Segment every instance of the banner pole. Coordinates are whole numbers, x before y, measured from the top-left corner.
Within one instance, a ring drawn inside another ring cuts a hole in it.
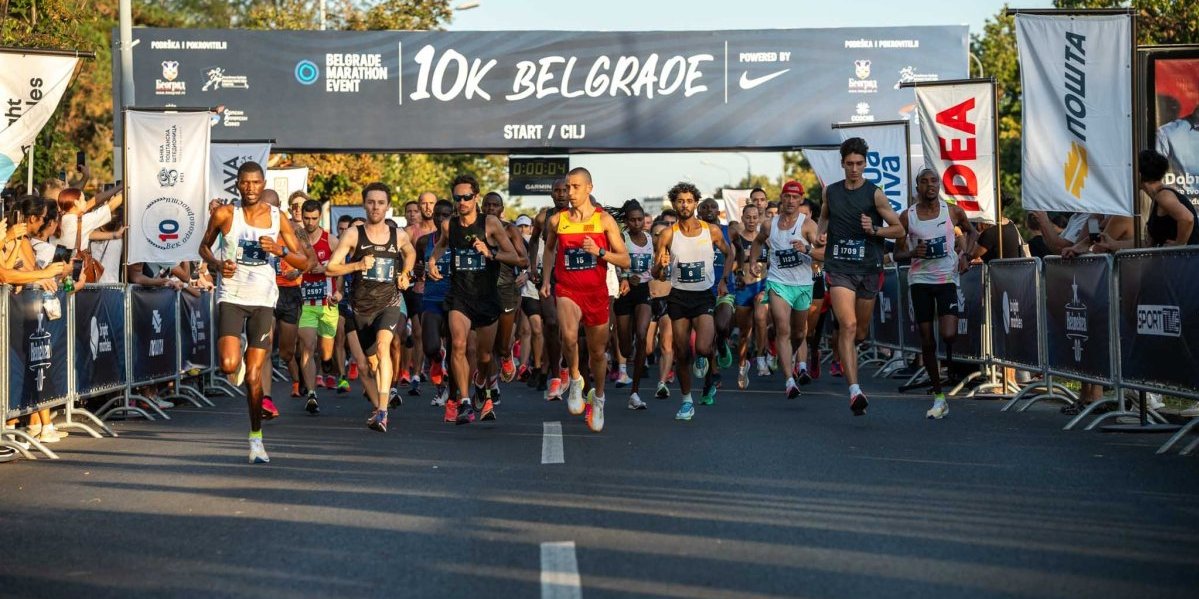
[[[996,78],[990,76],[989,80],[991,92],[992,108],[991,120],[992,124],[993,156],[992,160],[993,174],[993,192],[995,197],[996,215],[996,225],[1000,227],[997,237],[999,258],[1004,258],[1003,249],[1002,220],[1003,216],[1002,205],[999,158],[998,91]]]
[[[1134,217],[1134,247],[1143,247],[1143,218],[1141,209],[1142,203],[1140,196],[1140,177],[1138,159],[1138,145],[1141,138],[1141,120],[1137,116],[1141,114],[1142,106],[1142,96],[1140,82],[1142,75],[1137,58],[1138,21],[1136,12],[1132,12],[1130,16],[1131,22],[1131,61],[1130,65],[1131,69],[1132,100],[1130,117],[1132,121],[1132,195],[1131,199]],[[1142,410],[1142,421],[1145,414]]]
[[[910,139],[910,121],[904,120],[904,148],[906,159],[907,178],[906,179],[907,187],[904,191],[907,198],[906,207],[912,206],[912,193],[913,181],[911,177],[912,171],[911,159],[912,159]]]
[[[121,144],[121,153],[125,158],[121,163],[124,200],[123,223],[126,232],[122,244],[122,256],[120,264],[119,281],[123,283],[127,283],[129,241],[132,237],[128,230],[131,207],[130,201],[131,195],[130,182],[128,176],[128,162],[126,154],[128,134],[127,125],[128,108],[121,110],[120,116],[122,137]]]
[[[34,185],[34,160],[36,144],[36,135],[34,141],[30,144],[28,153],[27,178],[26,193],[32,196]]]

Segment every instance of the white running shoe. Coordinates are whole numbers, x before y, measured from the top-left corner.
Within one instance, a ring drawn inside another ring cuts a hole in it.
[[[771,375],[771,370],[769,365],[764,357],[759,356],[757,359],[757,376],[762,377],[767,377]]]
[[[153,403],[160,409],[169,409],[174,408],[176,404],[172,402],[160,399],[156,397],[152,399]]]
[[[700,356],[695,358],[692,367],[692,372],[696,378],[704,378],[708,371],[708,360],[706,357]]]
[[[250,438],[249,441],[250,448],[248,460],[249,463],[254,464],[269,463],[270,460],[264,448],[263,441],[261,438]]]
[[[594,389],[588,392],[588,404],[590,408],[587,413],[586,422],[591,431],[598,433],[602,431],[604,426],[604,411],[605,397],[595,397]]]
[[[615,382],[615,386],[618,388],[622,388],[631,385],[633,379],[625,372],[621,372],[618,378]]]
[[[570,380],[566,395],[569,413],[575,416],[582,415],[584,411],[583,388],[586,382],[581,378]]]
[[[945,417],[949,413],[947,401],[935,401],[933,407],[926,412],[926,418],[939,420]]]
[[[739,368],[738,379],[738,387],[743,390],[748,388],[749,378],[750,362],[744,361]]]
[[[633,410],[643,410],[647,409],[647,405],[642,401],[637,393],[632,393],[629,398],[628,403],[628,409]]]
[[[246,371],[244,358],[239,360],[239,365],[237,371],[230,376],[230,380],[235,387],[241,387],[244,381]]]
[[[1166,407],[1161,394],[1149,392],[1146,395],[1146,400],[1147,408],[1151,410],[1159,410]]]

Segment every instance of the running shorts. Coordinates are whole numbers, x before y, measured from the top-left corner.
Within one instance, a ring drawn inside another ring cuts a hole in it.
[[[260,349],[270,350],[272,341],[271,335],[275,319],[273,312],[270,307],[244,306],[227,302],[219,302],[218,307],[218,338],[230,336],[241,337],[244,331],[249,347]]]
[[[919,323],[929,323],[933,321],[935,316],[959,316],[962,311],[958,286],[952,282],[942,284],[910,284],[910,294],[915,321]]]
[[[610,310],[610,299],[606,287],[594,289],[589,292],[587,290],[573,291],[561,286],[556,286],[555,292],[557,299],[568,299],[579,307],[582,313],[582,325],[588,328],[605,325],[609,322]]]
[[[766,283],[766,294],[763,298],[763,304],[769,304],[771,295],[777,296],[789,304],[794,311],[807,311],[811,306],[812,301],[813,285],[794,286],[768,280]]]
[[[626,294],[617,298],[614,304],[614,311],[617,316],[627,316],[633,314],[637,306],[644,305],[649,305],[650,301],[648,283],[630,284],[629,292]]]
[[[293,287],[278,287],[279,294],[276,306],[274,312],[274,317],[278,320],[285,323],[293,325],[297,325],[299,321],[301,313],[302,302],[301,289],[298,285]]]
[[[389,306],[371,315],[354,314],[354,327],[357,333],[360,344],[365,354],[375,354],[378,333],[383,330],[389,330],[395,335],[401,334],[398,330],[399,321],[403,313],[402,306]]]
[[[716,299],[710,290],[691,291],[676,289],[672,289],[667,298],[667,314],[672,320],[693,319],[706,315],[711,316],[715,308]]]
[[[339,315],[338,307],[331,305],[303,305],[299,324],[299,328],[317,328],[319,337],[326,338],[333,338],[336,334]]]

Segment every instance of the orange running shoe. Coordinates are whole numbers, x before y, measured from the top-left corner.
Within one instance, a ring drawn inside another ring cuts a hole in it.
[[[480,419],[481,421],[492,420],[496,420],[496,417],[492,400],[488,397],[483,404]]]
[[[358,364],[357,366],[356,362],[351,361],[349,367],[348,372],[348,376],[349,380],[353,381],[358,379],[359,375]]]
[[[440,361],[435,361],[429,369],[429,380],[435,385],[442,385],[445,374],[444,370]]]
[[[300,392],[300,385],[297,381],[292,383],[291,396],[293,398],[299,398],[303,395]]]
[[[501,361],[501,378],[505,383],[509,383],[514,380],[516,373],[516,367],[513,358],[510,356]]]
[[[546,401],[561,401],[563,392],[562,378],[554,378],[549,381],[549,386],[546,393]]]
[[[458,405],[457,400],[449,399],[445,403],[445,411],[443,421],[446,423],[457,423]]]

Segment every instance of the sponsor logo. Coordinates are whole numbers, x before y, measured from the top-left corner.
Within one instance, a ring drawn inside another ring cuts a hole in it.
[[[162,328],[163,320],[160,311],[155,308],[153,311],[151,324],[154,329],[155,333],[160,334],[162,333]]]
[[[156,79],[155,86],[155,91],[156,95],[184,95],[186,92],[186,82],[182,81],[176,81],[179,74],[179,61],[167,61],[161,62],[162,70],[162,78]]]
[[[743,72],[740,78],[739,83],[741,89],[746,90],[752,89],[786,73],[791,69],[784,69],[766,75],[750,78],[747,72]]]
[[[1087,309],[1086,305],[1082,303],[1078,293],[1079,287],[1075,276],[1072,285],[1072,300],[1065,305],[1066,337],[1071,340],[1075,362],[1081,362],[1084,345],[1088,338]]]
[[[1007,292],[1005,291],[1002,298],[1004,330],[1006,334],[1013,330],[1023,330],[1023,324],[1019,302],[1014,300],[1010,300]]]
[[[248,81],[246,76],[242,75],[227,75],[222,67],[211,67],[205,70],[206,82],[202,87],[202,91],[206,91],[222,89],[248,89]]]
[[[149,203],[142,215],[142,234],[151,245],[161,250],[170,250],[187,245],[196,232],[197,220],[195,212],[191,206],[176,197],[159,197]]]
[[[880,324],[885,324],[888,320],[888,318],[894,319],[893,312],[893,306],[890,297],[884,294],[880,294],[879,299],[880,315],[879,313]]]
[[[315,63],[310,60],[305,59],[298,61],[293,72],[297,82],[303,85],[312,85],[319,79],[320,73],[320,69]]]
[[[339,93],[358,93],[362,81],[387,81],[389,77],[389,68],[383,64],[382,54],[366,53],[334,53],[325,55],[325,91]],[[444,62],[439,62],[438,73],[443,73],[442,69]],[[439,75],[434,75],[434,81],[440,79]],[[469,79],[471,75],[465,75]],[[466,97],[470,97],[469,91]]]
[[[181,179],[179,172],[175,169],[162,168],[157,175],[158,182],[161,187],[174,187]]]
[[[225,111],[221,115],[221,122],[224,127],[239,127],[249,119],[245,114],[245,111],[226,107]]]
[[[1144,335],[1174,337],[1181,337],[1182,331],[1182,313],[1179,306],[1167,305],[1137,305],[1137,335]]]
[[[179,70],[179,65],[178,61],[164,61],[161,63],[162,67],[162,76],[167,81],[173,81],[177,78]]]
[[[188,316],[189,324],[193,346],[197,346],[205,342],[207,339],[204,320],[198,308],[197,309],[188,312]]]
[[[165,348],[164,339],[150,339],[149,357],[155,357],[163,355]],[[152,315],[151,324],[156,334],[162,334],[163,320],[159,309],[154,309]]]
[[[176,126],[173,125],[163,130],[163,142],[158,149],[158,161],[162,164],[173,164],[179,161],[178,131]]]
[[[108,322],[100,321],[97,317],[93,316],[90,323],[89,347],[93,361],[97,359],[100,354],[112,352],[112,342],[110,332],[110,327]]]
[[[1063,184],[1066,191],[1077,199],[1081,199],[1081,194],[1089,173],[1088,154],[1086,143],[1086,120],[1087,116],[1086,93],[1086,36],[1067,31],[1065,39],[1064,56],[1064,89],[1063,104],[1066,115],[1066,128],[1074,138],[1065,159]]]
[[[854,73],[856,78],[848,78],[848,89],[849,93],[878,93],[878,82],[874,79],[869,79],[871,72],[871,60],[859,59],[854,62]]]
[[[934,73],[917,73],[917,69],[913,66],[909,65],[899,69],[899,77],[897,81],[894,85],[894,89],[899,90],[902,83],[939,81],[939,75]]]
[[[51,334],[44,329],[45,312],[39,310],[37,317],[37,328],[29,335],[27,353],[30,371],[34,373],[37,391],[41,392],[44,387],[46,372],[52,365],[52,349]]]
[[[874,115],[870,114],[870,105],[866,102],[857,102],[855,110],[855,114],[850,117],[850,122],[873,122],[875,119]]]

